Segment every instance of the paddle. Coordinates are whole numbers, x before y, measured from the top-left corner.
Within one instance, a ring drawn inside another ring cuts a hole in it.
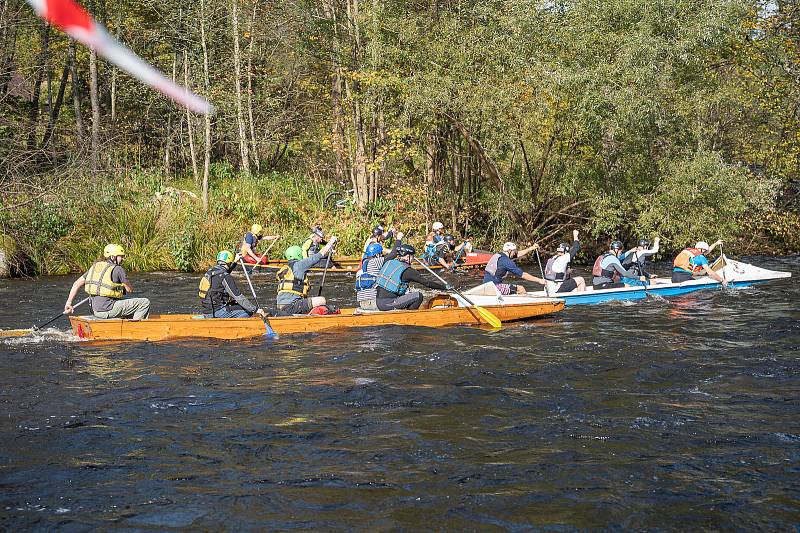
[[[0,337],[18,337],[33,333],[50,324],[66,314],[62,312],[47,321],[28,329],[5,330],[0,332]],[[77,308],[90,300],[90,297],[88,297],[73,306],[73,310]]]
[[[547,297],[550,297],[549,289],[547,284],[547,280],[544,273],[540,256],[538,249],[536,251],[535,249],[537,259],[540,269],[541,275],[542,273],[542,278],[545,282],[544,287]]]
[[[491,325],[495,328],[500,328],[502,324],[501,320],[488,310],[482,307],[476,305],[459,291],[454,288],[452,290],[464,300],[472,307]],[[439,276],[422,261],[418,258],[414,257],[415,260],[423,266],[423,267],[440,281],[446,285],[449,284]]]
[[[326,265],[325,265],[322,278],[321,283],[317,291],[317,297],[321,296],[325,281],[327,272],[331,261],[330,259],[333,254],[333,249],[331,249],[326,257]]]
[[[244,263],[244,259],[240,257],[240,262],[252,294],[254,298],[256,305],[259,309],[263,309],[258,301],[257,296]],[[266,331],[265,335],[269,337],[276,337],[276,334],[269,324],[268,320],[265,315],[262,319],[264,323]]]

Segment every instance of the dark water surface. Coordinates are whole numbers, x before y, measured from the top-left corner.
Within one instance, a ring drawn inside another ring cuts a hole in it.
[[[656,529],[797,530],[800,515],[800,289],[789,279],[750,289],[702,292],[676,298],[569,308],[557,316],[493,332],[468,328],[439,330],[394,327],[233,342],[199,341],[99,345],[77,342],[67,335],[0,341],[0,529],[82,530],[364,530],[429,529],[515,531],[597,529]],[[72,278],[47,278],[0,282],[0,328],[24,327],[61,309]],[[155,312],[194,312],[197,276],[180,274],[132,275],[140,294],[151,297]],[[755,264],[800,275],[800,258],[754,258]],[[331,291],[335,303],[346,304],[353,278],[334,277],[341,287]],[[259,277],[265,301],[274,288]],[[477,285],[477,278],[460,277],[461,286]]]

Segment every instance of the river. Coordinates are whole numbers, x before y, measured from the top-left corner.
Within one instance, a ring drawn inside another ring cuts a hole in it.
[[[796,258],[744,258],[759,266],[792,272],[793,277],[748,289],[700,292],[676,298],[570,307],[555,316],[493,331],[472,328],[435,329],[399,327],[285,336],[272,340],[107,344],[80,343],[68,333],[66,320],[56,323],[66,333],[0,341],[0,487],[0,527],[4,530],[185,530],[412,530],[567,531],[588,529],[795,530],[800,522],[800,314],[800,259]],[[60,310],[73,277],[0,281],[0,328],[26,327]],[[140,295],[150,296],[157,312],[195,312],[198,275],[168,273],[130,276]],[[353,278],[328,276],[326,293],[339,306],[349,303]],[[255,276],[264,302],[275,288],[270,275]],[[463,288],[477,283],[478,279],[465,275],[454,278]]]

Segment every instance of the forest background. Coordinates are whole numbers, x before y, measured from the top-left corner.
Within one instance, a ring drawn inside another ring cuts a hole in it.
[[[339,253],[356,254],[374,223],[394,224],[419,243],[434,219],[490,251],[506,240],[537,241],[551,249],[576,227],[583,231],[585,261],[612,238],[630,242],[659,235],[666,254],[698,240],[726,239],[729,253],[796,253],[800,248],[800,10],[797,1],[471,0],[89,0],[87,7],[119,39],[173,78],[214,102],[218,112],[208,118],[187,113],[42,22],[23,0],[0,0],[0,247],[20,271],[51,274],[83,271],[107,242],[119,242],[128,250],[127,266],[134,270],[199,270],[211,262],[217,249],[233,247],[254,221],[282,237],[275,251],[300,242],[316,222],[341,239]],[[336,208],[339,193],[354,201]]]

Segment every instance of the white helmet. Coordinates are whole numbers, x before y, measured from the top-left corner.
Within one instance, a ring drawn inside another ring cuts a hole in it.
[[[704,250],[708,251],[710,247],[708,243],[704,241],[698,241],[695,246],[695,248]]]
[[[517,246],[515,243],[511,242],[505,242],[503,246],[503,252],[505,252],[517,250]]]
[[[434,231],[441,230],[444,228],[443,224],[440,222],[434,222],[432,226],[432,228]]]

